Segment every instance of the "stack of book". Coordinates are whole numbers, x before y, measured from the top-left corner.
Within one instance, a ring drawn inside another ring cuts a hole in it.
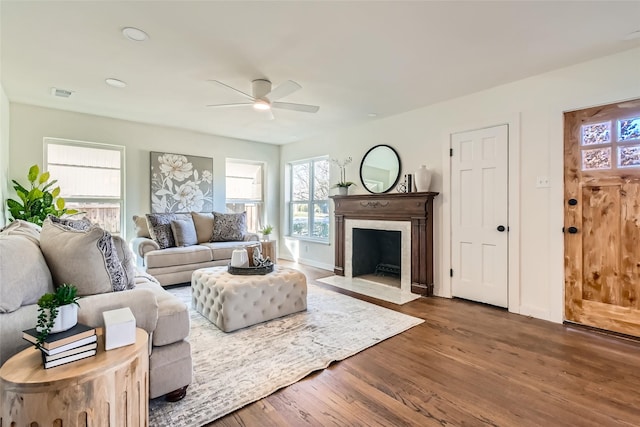
[[[46,369],[90,357],[95,355],[97,351],[97,340],[96,329],[79,323],[72,328],[62,332],[49,334],[42,344],[40,348],[42,355],[44,367]],[[37,330],[33,328],[23,331],[23,338],[33,344],[37,344]]]

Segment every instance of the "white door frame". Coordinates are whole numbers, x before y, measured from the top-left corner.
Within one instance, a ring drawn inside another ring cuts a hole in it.
[[[508,223],[509,227],[508,242],[508,311],[520,314],[520,214],[519,210],[520,204],[520,114],[516,113],[466,124],[449,128],[442,135],[443,158],[442,164],[443,168],[442,220],[442,252],[441,279],[442,287],[436,295],[452,298],[452,282],[449,271],[452,267],[451,240],[451,165],[450,154],[452,134],[459,133],[508,124]]]

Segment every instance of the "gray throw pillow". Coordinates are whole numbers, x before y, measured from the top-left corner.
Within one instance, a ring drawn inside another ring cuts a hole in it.
[[[85,230],[78,230],[62,224],[48,217],[43,224],[40,239],[41,249],[52,275],[54,284],[57,288],[64,283],[73,284],[78,288],[78,295],[83,296],[110,292],[114,289],[124,289],[127,285],[127,278],[117,253],[111,234],[97,226],[92,226]]]
[[[182,220],[179,219],[171,221],[171,227],[175,242],[175,245],[179,247],[188,246],[194,245],[198,243],[197,235],[193,220],[191,218]]]
[[[212,239],[213,242],[218,241],[242,241],[247,232],[246,219],[246,212],[240,213],[232,213],[226,214],[214,212],[214,225]]]
[[[171,221],[178,219],[175,213],[156,213],[154,214],[146,214],[149,232],[152,239],[157,242],[161,249],[172,247],[175,247],[175,242],[171,226]]]

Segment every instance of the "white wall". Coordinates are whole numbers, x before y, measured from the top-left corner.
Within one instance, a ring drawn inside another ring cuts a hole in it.
[[[512,311],[558,322],[562,321],[563,299],[563,168],[563,112],[576,109],[640,97],[640,49],[635,49],[605,57],[402,114],[331,134],[284,146],[281,152],[282,167],[289,161],[323,155],[341,158],[352,156],[355,162],[347,170],[347,179],[359,182],[358,168],[362,157],[371,146],[378,144],[390,144],[400,153],[403,174],[413,172],[423,163],[436,172],[430,189],[441,193],[435,200],[435,260],[435,290],[438,295],[447,295],[449,255],[442,252],[449,230],[443,230],[443,203],[449,196],[443,190],[444,151],[449,145],[448,135],[453,131],[469,130],[492,123],[499,124],[510,118],[519,117],[520,160],[514,165],[519,171],[520,185],[519,228],[510,232],[519,233],[520,247],[511,249],[519,252],[519,283],[520,299],[518,307],[509,307]],[[334,246],[300,242],[287,239],[281,247],[281,256],[312,259],[316,265],[333,266]],[[538,175],[550,176],[550,188],[536,189],[535,182]],[[283,192],[281,227],[284,231],[285,205]],[[308,250],[295,253],[298,242],[301,247],[308,246]],[[359,193],[367,192],[360,185],[354,189]],[[332,168],[332,176],[338,173]]]
[[[125,146],[126,166],[125,202],[126,234],[127,239],[134,237],[132,215],[150,213],[150,151],[157,151],[213,157],[214,165],[214,210],[225,212],[225,158],[230,158],[263,161],[267,163],[266,194],[268,222],[276,222],[279,215],[279,183],[278,179],[279,147],[272,145],[204,134],[172,128],[144,124],[109,118],[32,106],[23,104],[10,103],[10,159],[9,176],[19,181],[25,181],[28,168],[35,163],[43,165],[43,137],[50,137],[121,145]]]
[[[10,151],[9,150],[9,129],[10,111],[8,99],[1,85],[0,86],[0,201],[2,205],[0,208],[0,229],[5,223],[6,198],[8,197],[9,181],[8,176]]]

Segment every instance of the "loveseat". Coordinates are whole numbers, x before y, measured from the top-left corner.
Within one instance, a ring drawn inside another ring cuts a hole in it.
[[[202,268],[228,265],[235,247],[260,245],[258,235],[246,232],[246,214],[197,213],[193,212],[181,214],[148,214],[144,216],[133,216],[136,227],[136,237],[132,241],[132,247],[137,259],[137,265],[158,280],[162,286],[190,282],[193,271]]]
[[[149,385],[150,399],[166,395],[169,401],[183,397],[192,379],[192,362],[190,345],[187,340],[190,328],[188,308],[181,300],[164,290],[154,278],[136,269],[133,254],[123,239],[108,234],[97,226],[76,230],[64,224],[52,222],[49,217],[41,227],[17,219],[0,232],[0,365],[13,355],[30,345],[22,336],[22,331],[34,327],[37,319],[37,301],[42,294],[53,291],[62,282],[73,284],[78,288],[79,300],[78,321],[93,327],[103,327],[102,311],[129,307],[133,313],[138,327],[148,331],[150,342]]]

